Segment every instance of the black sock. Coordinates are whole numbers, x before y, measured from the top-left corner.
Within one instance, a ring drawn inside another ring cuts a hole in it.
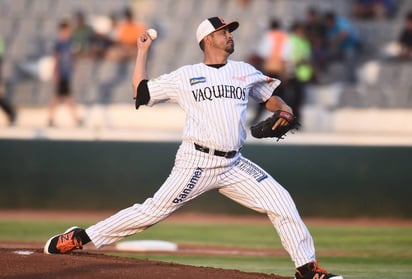
[[[91,240],[87,234],[85,230],[80,230],[80,231],[76,233],[76,237],[78,237],[81,241],[83,245],[89,243]]]

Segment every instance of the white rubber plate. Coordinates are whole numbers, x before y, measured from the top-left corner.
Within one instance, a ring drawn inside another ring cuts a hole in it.
[[[177,244],[171,242],[159,240],[134,240],[130,241],[126,241],[118,242],[116,245],[116,249],[120,251],[138,251],[142,252],[147,251],[176,251],[177,249]]]
[[[22,250],[18,250],[13,252],[16,254],[21,255],[31,255],[35,252],[32,251]]]

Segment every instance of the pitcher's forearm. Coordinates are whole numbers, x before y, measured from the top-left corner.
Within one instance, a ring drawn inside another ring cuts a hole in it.
[[[274,112],[278,110],[283,110],[288,112],[293,113],[292,110],[280,97],[276,96],[271,96],[265,105],[266,109],[272,112]]]
[[[136,99],[137,97],[137,89],[140,82],[144,79],[148,79],[146,67],[147,63],[147,51],[143,50],[137,52],[136,59],[133,74],[132,80],[133,98]]]

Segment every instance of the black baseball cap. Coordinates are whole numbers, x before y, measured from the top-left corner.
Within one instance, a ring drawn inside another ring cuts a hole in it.
[[[211,17],[201,22],[197,29],[196,34],[197,42],[200,43],[203,39],[203,38],[212,33],[216,31],[227,27],[229,31],[229,32],[233,32],[235,30],[239,27],[239,23],[236,21],[234,21],[227,23],[220,17]]]

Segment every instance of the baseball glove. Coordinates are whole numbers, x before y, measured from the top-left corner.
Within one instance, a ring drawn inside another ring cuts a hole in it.
[[[253,137],[258,138],[265,138],[270,137],[277,138],[277,141],[284,138],[285,134],[291,130],[297,130],[300,125],[295,116],[289,112],[281,110],[277,110],[273,115],[262,121],[256,124],[251,127],[251,133]],[[287,120],[287,124],[283,126],[278,126],[274,131],[272,128],[274,125],[280,118]]]

